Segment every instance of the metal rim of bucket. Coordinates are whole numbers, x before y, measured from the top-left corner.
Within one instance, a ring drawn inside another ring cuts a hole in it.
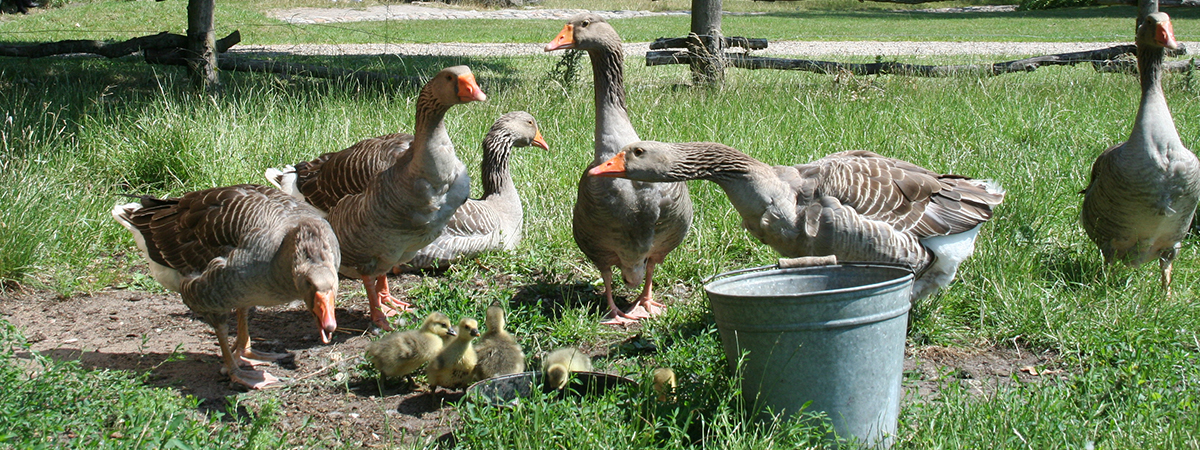
[[[902,270],[906,275],[876,283],[836,289],[825,290],[818,292],[809,292],[789,294],[775,294],[770,297],[777,297],[800,298],[817,295],[827,295],[860,290],[884,288],[905,283],[914,278],[915,274],[911,267],[904,265],[888,263],[864,262],[842,262],[842,263],[820,266],[789,268],[781,268],[777,265],[766,265],[757,267],[740,269],[722,273],[710,277],[704,281],[704,288],[706,292],[712,292],[711,288],[714,284],[731,282],[739,278],[739,276],[766,270],[777,270],[782,273],[799,272],[816,268],[845,267],[877,267]],[[754,295],[747,295],[747,297],[754,297]]]

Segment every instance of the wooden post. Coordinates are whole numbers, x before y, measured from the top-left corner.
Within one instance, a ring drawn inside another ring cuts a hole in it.
[[[722,5],[722,0],[692,0],[691,31],[692,35],[709,36],[713,37],[707,40],[689,37],[688,51],[697,57],[691,65],[694,84],[722,84],[724,77],[724,63],[722,58],[724,54],[723,42],[721,33]]]
[[[187,61],[188,73],[195,87],[201,91],[207,91],[215,89],[218,85],[216,53],[215,48],[214,16],[215,0],[188,0]]]
[[[1141,25],[1145,17],[1159,11],[1159,0],[1138,0],[1138,14],[1135,27],[1135,37],[1136,35],[1136,28]]]

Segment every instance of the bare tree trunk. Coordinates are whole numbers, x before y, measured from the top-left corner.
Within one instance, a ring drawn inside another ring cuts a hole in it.
[[[692,60],[691,67],[694,84],[722,84],[724,79],[724,50],[721,36],[722,0],[692,0],[691,31],[692,35],[689,35],[687,48],[691,54],[697,56]],[[698,36],[710,36],[710,39],[702,39]]]
[[[217,74],[217,58],[215,48],[214,18],[215,0],[188,0],[188,28],[187,32],[188,44],[187,49],[189,53],[187,59],[187,64],[189,75],[198,91],[210,91],[219,87],[219,80]]]

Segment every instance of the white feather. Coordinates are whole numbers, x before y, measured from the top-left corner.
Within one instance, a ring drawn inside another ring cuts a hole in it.
[[[152,277],[167,289],[178,292],[181,288],[183,277],[178,271],[159,264],[149,257],[145,239],[140,230],[129,221],[129,215],[141,209],[143,205],[136,203],[116,204],[112,211],[112,216],[132,233],[136,243],[148,265]]]

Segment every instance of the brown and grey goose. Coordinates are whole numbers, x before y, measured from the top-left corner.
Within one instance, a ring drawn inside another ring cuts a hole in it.
[[[488,251],[502,250],[507,251],[513,250],[522,239],[523,217],[523,207],[509,170],[509,161],[513,147],[535,146],[548,150],[548,146],[542,136],[533,116],[523,111],[509,112],[497,119],[483,140],[483,156],[481,165],[482,195],[481,199],[468,199],[455,213],[436,240],[419,251],[411,261],[397,268],[399,272],[408,269],[445,268],[457,260]]]
[[[1093,163],[1089,185],[1085,188],[1081,214],[1082,224],[1090,239],[1098,245],[1106,263],[1123,262],[1129,265],[1140,265],[1156,257],[1160,260],[1161,281],[1164,291],[1170,286],[1172,262],[1178,253],[1200,198],[1200,160],[1181,143],[1164,96],[1160,79],[1165,50],[1178,47],[1169,18],[1165,13],[1155,13],[1147,16],[1136,32],[1137,59],[1142,93],[1139,107],[1129,139],[1104,151]]]
[[[266,177],[285,192],[304,199],[325,213],[338,237],[343,257],[340,272],[347,276],[361,279],[367,292],[372,323],[385,330],[391,330],[384,308],[403,310],[411,306],[390,296],[386,275],[392,268],[413,258],[419,250],[433,241],[468,197],[470,178],[463,164],[457,157],[443,121],[445,114],[453,105],[487,100],[467,65],[442,69],[423,87],[416,101],[415,135],[396,134],[363,140],[348,148],[284,170],[269,170]]]
[[[215,331],[221,350],[224,367],[233,381],[250,388],[261,388],[279,380],[265,371],[245,370],[240,367],[277,359],[288,355],[255,352],[251,349],[247,321],[248,307],[278,305],[301,299],[316,317],[322,342],[328,343],[336,327],[334,304],[338,286],[339,246],[333,230],[314,208],[274,188],[251,185],[239,185],[192,192],[177,198],[161,199],[143,195],[138,202],[115,205],[112,216],[130,231],[149,266],[152,276],[166,288],[180,293],[184,303]],[[226,325],[232,310],[236,310],[238,328],[236,342],[230,347]]]
[[[611,178],[588,177],[585,172],[580,181],[573,213],[573,235],[578,246],[601,273],[610,314],[604,323],[623,324],[660,313],[663,305],[653,300],[652,293],[654,268],[683,241],[692,221],[692,205],[685,183],[657,184]],[[613,157],[623,146],[640,140],[629,119],[623,76],[623,53],[620,37],[612,26],[595,14],[586,13],[572,18],[545,50],[574,49],[587,51],[593,67],[595,100],[594,158],[589,169]],[[615,305],[612,292],[612,266],[618,267],[626,284],[634,288],[644,281],[644,287],[629,312],[623,312]]]
[[[620,177],[653,182],[675,182],[697,179],[710,180],[720,185],[743,220],[742,224],[751,234],[786,257],[836,255],[839,260],[895,263],[911,267],[916,273],[912,301],[923,298],[951,282],[960,264],[974,252],[974,241],[982,224],[992,217],[992,208],[1003,201],[1003,190],[989,182],[955,175],[943,175],[898,159],[889,158],[867,151],[850,151],[833,154],[808,164],[789,166],[770,166],[726,145],[702,142],[677,144],[647,141],[630,144],[610,160],[588,172],[597,177]]]

